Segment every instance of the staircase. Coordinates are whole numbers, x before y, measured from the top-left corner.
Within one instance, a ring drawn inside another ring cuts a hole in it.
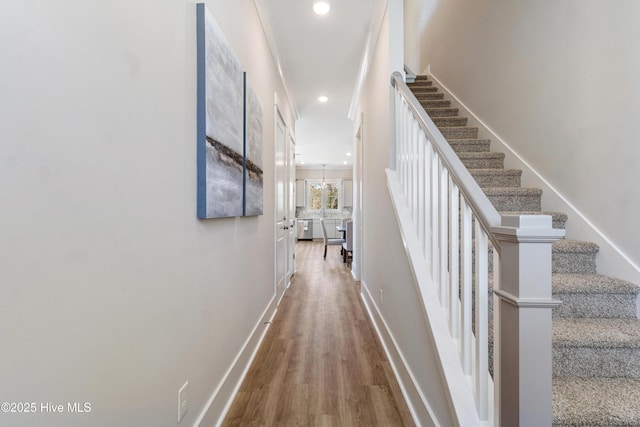
[[[589,241],[561,240],[553,244],[553,297],[564,302],[553,312],[553,426],[640,426],[640,324],[636,310],[640,288],[632,283],[598,274],[596,264],[597,245]],[[417,76],[415,82],[408,85],[422,106],[499,212],[514,214],[545,214],[553,216],[553,228],[564,228],[567,217],[565,213],[544,211],[542,205],[542,190],[535,188],[522,188],[521,183],[522,170],[504,169],[504,153],[490,151],[490,140],[478,138],[478,128],[469,126],[467,118],[461,116],[427,76]]]

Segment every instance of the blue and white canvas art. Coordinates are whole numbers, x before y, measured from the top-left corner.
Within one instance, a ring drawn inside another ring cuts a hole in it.
[[[246,80],[246,122],[245,130],[246,134],[245,155],[246,159],[245,178],[245,216],[253,216],[263,214],[263,159],[262,155],[263,139],[263,122],[262,105],[260,100],[248,81]]]
[[[204,4],[196,4],[198,56],[197,71],[198,108],[197,112],[198,166],[198,217],[202,219],[239,216],[253,216],[263,214],[263,162],[262,157],[263,135],[263,119],[262,104],[255,91],[248,82],[243,67],[229,45],[221,29]]]
[[[204,4],[197,4],[198,82],[198,218],[213,218],[242,216],[244,207],[244,74],[241,64],[230,47],[222,31]]]

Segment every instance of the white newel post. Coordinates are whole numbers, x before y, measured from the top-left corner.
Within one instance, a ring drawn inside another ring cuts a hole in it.
[[[561,302],[552,298],[551,276],[552,272],[552,243],[564,237],[564,230],[553,229],[551,217],[546,215],[525,215],[521,216],[503,216],[501,226],[492,229],[501,246],[499,267],[500,289],[493,289],[497,299],[495,340],[499,348],[495,348],[498,378],[494,378],[499,402],[499,425],[506,427],[543,427],[552,425],[552,308]]]

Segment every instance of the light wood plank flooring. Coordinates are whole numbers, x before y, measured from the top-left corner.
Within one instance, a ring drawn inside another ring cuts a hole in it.
[[[321,242],[298,242],[296,246],[297,271],[248,373],[222,426],[413,426],[414,424],[391,369],[359,297],[359,287],[342,261],[338,246],[329,246],[326,262],[322,257],[324,247]]]

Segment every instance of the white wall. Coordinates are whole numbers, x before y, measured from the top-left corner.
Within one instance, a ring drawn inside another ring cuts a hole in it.
[[[239,374],[233,370],[228,383],[221,382],[265,312],[269,316],[274,289],[273,97],[274,90],[283,94],[252,0],[209,1],[209,6],[251,78],[264,107],[265,216],[201,221],[196,219],[196,22],[194,1],[120,0],[68,1],[31,0],[0,2],[0,129],[2,133],[0,147],[0,329],[0,396],[6,401],[42,403],[91,402],[90,414],[0,414],[0,426],[176,426],[178,388],[187,380],[191,382],[190,408],[181,425],[193,425],[218,386],[223,386],[209,413],[214,419],[226,402]],[[284,106],[289,122],[293,123],[288,107]]]
[[[428,412],[444,426],[453,424],[435,358],[431,335],[425,325],[423,310],[418,301],[416,284],[409,267],[387,188],[385,170],[389,166],[391,127],[390,75],[393,71],[402,70],[402,3],[391,0],[385,16],[358,106],[357,118],[363,114],[363,262],[362,279],[363,295],[370,305],[378,328],[382,329],[385,346],[394,347],[387,333],[397,342],[397,351],[403,354],[407,370],[414,376],[415,384],[407,377],[403,379],[415,412],[423,425],[435,425]],[[427,402],[426,407],[415,391],[423,393]],[[399,368],[403,362],[397,357],[394,361]],[[383,294],[383,302],[379,297],[381,290]]]
[[[420,71],[430,66],[431,72],[523,158],[628,258],[630,268],[622,268],[611,263],[611,258],[602,256],[598,259],[600,271],[624,276],[632,280],[640,277],[640,228],[636,225],[640,210],[640,145],[637,141],[640,134],[640,81],[640,59],[637,42],[640,38],[640,3],[634,0],[607,2],[596,0],[571,0],[559,2],[521,2],[453,0],[407,0],[420,10],[419,38],[408,42],[420,46]],[[574,216],[567,223],[568,238],[594,239],[603,246],[604,241]]]

